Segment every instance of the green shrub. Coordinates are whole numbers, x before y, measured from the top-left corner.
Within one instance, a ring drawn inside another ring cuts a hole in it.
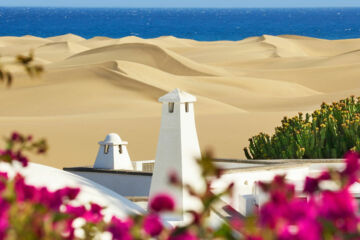
[[[330,158],[342,158],[347,151],[352,150],[360,152],[360,97],[356,98],[352,96],[338,102],[334,102],[330,105],[323,103],[321,109],[314,111],[311,115],[307,113],[305,116],[301,113],[290,119],[286,117],[282,120],[282,126],[275,128],[275,134],[271,136],[265,133],[261,133],[249,139],[249,147],[244,149],[245,154],[248,159],[291,159]]]

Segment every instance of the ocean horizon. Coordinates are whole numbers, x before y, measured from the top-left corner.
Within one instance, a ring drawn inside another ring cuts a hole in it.
[[[172,36],[203,41],[230,40],[234,41],[254,36],[269,35],[297,35],[327,39],[360,38],[360,8],[244,8],[110,8],[67,8],[45,7],[0,7],[0,36],[16,36],[31,35],[41,37],[48,37],[72,33],[88,39],[93,37],[100,36],[119,38],[127,36],[135,36],[143,38],[154,38],[162,36]]]

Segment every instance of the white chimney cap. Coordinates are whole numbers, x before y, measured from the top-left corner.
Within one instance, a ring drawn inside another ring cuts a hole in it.
[[[196,102],[196,97],[192,95],[177,88],[176,89],[159,98],[159,102],[174,102],[179,103],[192,102]]]
[[[125,145],[129,143],[125,141],[122,141],[118,134],[114,133],[111,133],[107,135],[104,141],[100,141],[99,144],[102,145]]]

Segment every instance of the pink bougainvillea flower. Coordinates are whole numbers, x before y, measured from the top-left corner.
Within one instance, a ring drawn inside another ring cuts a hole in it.
[[[283,202],[287,202],[288,200],[293,198],[295,195],[295,185],[286,183],[285,176],[286,175],[278,175],[274,177],[274,178],[271,183],[258,182],[259,185],[263,191],[270,194],[271,201],[279,203]]]
[[[319,186],[320,182],[326,180],[330,180],[331,178],[329,171],[323,171],[319,176],[315,178],[311,177],[306,177],[304,185],[303,192],[311,195],[319,190]]]
[[[66,205],[66,209],[65,212],[74,216],[75,217],[80,217],[84,218],[87,222],[96,223],[98,223],[103,220],[103,216],[101,212],[102,211],[102,207],[100,205],[93,203],[92,202],[89,210],[88,210],[83,206],[78,206]]]
[[[329,171],[324,171],[319,175],[318,179],[322,181],[325,180],[330,180],[331,179],[331,175],[330,175]]]
[[[66,205],[66,209],[65,212],[72,215],[76,217],[81,217],[86,212],[86,208],[83,206],[78,206]]]
[[[56,210],[58,211],[60,207],[63,203],[64,197],[62,193],[62,190],[60,189],[54,192],[50,191],[45,187],[43,187],[41,188],[42,192],[42,198],[44,202],[43,203],[51,209]]]
[[[347,186],[351,185],[352,184],[358,180],[360,176],[360,166],[359,157],[360,157],[358,153],[351,151],[345,155],[345,160],[346,166],[344,170],[341,173],[342,176],[347,178]]]
[[[8,230],[9,224],[9,220],[8,211],[10,207],[10,204],[5,200],[1,198],[0,199],[0,239],[5,239],[7,230]]]
[[[33,200],[37,190],[34,186],[27,185],[23,176],[19,174],[17,174],[14,179],[15,184],[14,184],[16,196],[16,200],[19,202],[25,202],[23,201]]]
[[[169,175],[169,182],[174,185],[176,185],[180,183],[180,180],[176,171],[171,171]]]
[[[7,162],[18,161],[22,164],[22,166],[26,167],[28,164],[28,158],[23,155],[22,155],[21,151],[15,152],[14,152],[11,150],[0,150],[0,157],[3,161]]]
[[[90,210],[88,210],[81,216],[88,222],[95,223],[99,223],[103,218],[103,214],[101,213],[102,209],[103,208],[99,205],[95,203],[91,203]]]
[[[13,132],[11,136],[11,140],[13,141],[17,141],[21,139],[21,135],[17,132]]]
[[[16,155],[15,159],[13,159],[18,161],[23,165],[21,166],[25,167],[27,166],[29,161],[28,158],[22,155],[21,152],[17,152]]]
[[[7,217],[3,217],[1,218],[0,219],[0,239],[6,239],[6,235],[9,225],[9,221],[8,223]]]
[[[278,235],[278,239],[281,240],[320,240],[322,239],[321,230],[320,224],[318,222],[311,220],[305,219],[301,221],[300,221],[296,224],[289,225],[285,225],[282,230]]]
[[[40,187],[38,188],[34,186],[26,184],[24,177],[19,174],[17,174],[15,178],[15,186],[16,200],[20,202],[26,201],[30,201],[34,203],[39,203],[44,205],[51,209],[55,210],[59,210],[60,207],[65,199],[69,199],[71,200],[75,198],[79,191],[77,188],[68,188],[60,189],[54,192],[50,191],[45,187]]]
[[[61,192],[62,197],[65,197],[69,199],[69,200],[73,200],[77,197],[80,192],[80,188],[64,187],[66,188],[64,188],[60,190]]]
[[[320,217],[329,221],[333,222],[337,228],[343,231],[349,232],[353,232],[357,231],[357,227],[360,222],[360,220],[357,214],[357,205],[356,201],[351,194],[347,188],[335,192],[331,191],[325,191],[321,194],[319,202],[318,201],[319,217]]]
[[[122,221],[122,220],[114,216],[113,216],[111,220],[109,228],[107,230],[111,233],[114,240],[131,240],[132,238],[131,234],[130,233],[130,228],[131,228],[133,224],[131,220]]]
[[[143,223],[143,230],[148,234],[153,237],[157,236],[161,233],[163,229],[163,225],[159,216],[154,214],[152,214],[145,217]]]
[[[260,236],[248,236],[247,235],[246,240],[262,240],[264,239]]]
[[[0,178],[7,180],[8,178],[8,173],[6,172],[1,172],[0,170]]]
[[[304,185],[304,189],[303,192],[306,193],[312,194],[313,193],[319,190],[319,180],[318,178],[306,177]]]
[[[149,207],[150,205],[150,210],[155,212],[170,211],[174,211],[175,207],[175,202],[174,200],[170,195],[166,194],[158,194],[150,200],[150,202]]]

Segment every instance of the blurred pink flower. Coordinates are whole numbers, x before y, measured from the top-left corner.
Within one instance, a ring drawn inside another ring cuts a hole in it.
[[[65,197],[69,199],[69,200],[73,200],[77,197],[80,192],[80,188],[65,187],[65,188],[60,189],[60,190],[62,197]]]
[[[358,180],[360,176],[360,171],[359,154],[355,152],[351,151],[345,155],[345,161],[346,165],[345,169],[341,172],[341,175],[346,178],[347,178],[347,186],[351,185],[352,184]]]
[[[312,194],[312,193],[316,192],[319,188],[319,180],[318,178],[306,177],[304,185],[304,189],[303,192],[306,193]]]
[[[344,189],[335,192],[331,191],[324,191],[321,195],[318,203],[318,207],[319,211],[318,216],[334,223],[336,227],[343,231],[352,232],[356,231],[357,227],[360,222],[357,213],[357,205],[356,201],[351,194],[348,189]]]
[[[150,206],[150,210],[156,212],[169,211],[173,211],[175,208],[175,202],[173,198],[169,195],[164,193],[165,194],[159,194],[152,198],[149,205]]]
[[[262,240],[264,239],[260,236],[248,236],[247,235],[246,240]]]
[[[321,232],[321,228],[319,223],[313,221],[309,221],[305,219],[293,225],[286,225],[279,234],[278,236],[278,240],[321,240],[322,238]]]
[[[9,220],[8,211],[10,207],[10,205],[7,201],[2,198],[0,198],[0,239],[5,239],[7,230],[8,230],[9,224]]]
[[[180,180],[176,171],[171,171],[169,175],[169,182],[172,184],[176,185],[180,183]]]
[[[11,136],[11,140],[13,141],[17,141],[20,140],[20,134],[17,132],[13,132]]]
[[[22,166],[26,167],[28,164],[28,158],[23,155],[22,155],[21,151],[15,152],[14,152],[11,150],[0,150],[0,155],[1,159],[5,161],[6,162],[19,161],[22,165]]]
[[[74,216],[75,217],[79,217],[84,216],[82,215],[86,212],[86,208],[83,206],[78,206],[66,205],[66,209],[65,212]]]
[[[153,237],[159,235],[163,229],[163,225],[159,216],[154,214],[150,215],[149,215],[144,218],[143,226],[143,230],[148,234]]]
[[[16,153],[16,157],[13,159],[18,161],[23,165],[21,166],[25,167],[27,166],[29,161],[27,157],[23,156],[21,152],[20,151]]]
[[[111,233],[114,240],[131,240],[132,238],[131,234],[130,233],[130,228],[131,228],[133,224],[131,220],[122,221],[122,220],[114,216],[113,216],[111,220],[110,227],[109,225],[108,231]]]
[[[102,212],[101,214],[102,209],[103,208],[99,205],[95,203],[91,203],[90,210],[87,210],[82,216],[87,222],[96,223],[102,221],[103,217]]]

